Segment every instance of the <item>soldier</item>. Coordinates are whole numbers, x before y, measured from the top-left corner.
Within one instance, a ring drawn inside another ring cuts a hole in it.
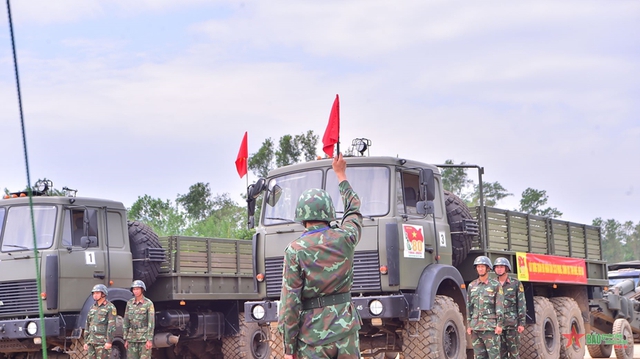
[[[127,358],[132,359],[150,359],[154,333],[155,323],[155,312],[153,302],[144,296],[146,289],[144,282],[140,280],[134,280],[130,288],[135,297],[128,301],[126,306],[123,327],[125,346],[127,349]]]
[[[504,295],[504,327],[501,336],[501,345],[500,358],[510,358],[519,359],[519,353],[518,348],[520,333],[525,330],[526,318],[526,301],[523,286],[520,281],[514,278],[510,278],[507,273],[511,271],[511,266],[509,260],[503,257],[498,257],[494,263],[494,270],[503,289]]]
[[[478,274],[478,278],[470,283],[467,289],[468,296],[467,305],[467,322],[468,324],[467,333],[472,335],[472,341],[474,353],[476,359],[500,359],[500,333],[501,335],[504,320],[503,311],[503,303],[504,297],[502,287],[498,281],[489,277],[489,271],[493,268],[489,258],[485,256],[480,256],[475,259],[473,263]]]
[[[88,312],[84,335],[84,349],[87,353],[89,359],[97,359],[95,358],[105,359],[109,358],[115,331],[117,311],[115,306],[107,300],[108,290],[104,284],[96,284],[92,290],[92,296],[95,302]]]
[[[330,195],[323,189],[311,189],[303,192],[299,199],[295,214],[295,220],[303,223],[305,230],[301,237],[289,244],[285,251],[284,274],[280,308],[279,329],[283,336],[285,359],[301,359],[312,358],[316,359],[335,358],[343,359],[360,358],[358,331],[361,327],[360,318],[351,301],[351,290],[353,282],[353,263],[354,249],[360,239],[362,228],[362,216],[359,210],[360,200],[346,179],[346,163],[341,154],[333,159],[332,167],[338,179],[340,192],[344,205],[344,213],[341,225],[337,228],[330,227],[330,221],[335,220],[335,212]]]

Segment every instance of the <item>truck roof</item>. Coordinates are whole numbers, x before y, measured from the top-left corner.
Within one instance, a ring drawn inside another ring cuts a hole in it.
[[[124,210],[126,209],[123,203],[111,200],[86,197],[75,197],[53,196],[34,196],[32,198],[33,204],[73,205],[76,206],[102,207],[106,206],[108,208],[113,209]],[[0,206],[6,205],[27,204],[29,203],[29,197],[19,197],[17,198],[0,199]]]
[[[348,156],[350,157],[344,157],[348,165],[387,165],[402,166],[406,168],[428,168],[432,169],[438,175],[440,172],[437,166],[421,162],[395,157],[386,156],[354,157]],[[276,176],[281,174],[309,169],[324,167],[331,167],[332,159],[320,159],[286,166],[275,169],[269,172],[269,176]]]
[[[613,270],[628,269],[640,269],[640,260],[632,260],[634,261],[629,261],[610,264],[608,266],[608,270],[613,271]]]

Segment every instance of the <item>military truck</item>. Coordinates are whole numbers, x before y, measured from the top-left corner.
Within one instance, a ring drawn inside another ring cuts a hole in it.
[[[513,265],[514,273],[524,280],[527,301],[528,325],[522,337],[521,353],[524,358],[584,358],[584,344],[566,341],[569,333],[585,334],[589,332],[589,299],[599,296],[607,282],[606,266],[601,254],[601,231],[596,227],[485,206],[469,209],[460,198],[444,190],[438,166],[401,157],[346,157],[348,179],[362,201],[363,232],[354,257],[354,278],[352,300],[363,321],[359,342],[364,356],[395,358],[400,352],[404,358],[439,358],[456,359],[472,357],[470,337],[466,336],[466,285],[477,277],[472,261],[480,254],[492,258],[507,257]],[[254,223],[255,199],[264,194],[254,242],[261,300],[245,302],[245,321],[270,327],[272,353],[282,353],[282,342],[275,330],[282,279],[284,248],[303,232],[303,227],[294,221],[294,210],[301,192],[310,188],[325,188],[331,195],[339,217],[343,209],[336,178],[329,158],[275,169],[249,187],[249,224]],[[477,168],[481,185],[483,167],[467,166]]]
[[[613,351],[618,359],[632,359],[634,352],[634,342],[640,342],[640,260],[612,264],[608,265],[609,288],[604,292],[602,297],[594,298],[590,301],[591,311],[591,321],[592,337],[586,345],[592,358],[609,358]]]
[[[122,336],[122,317],[127,300],[133,297],[129,287],[134,279],[144,280],[148,290],[146,294],[155,303],[156,323],[153,358],[267,358],[269,354],[268,338],[269,332],[255,324],[244,323],[243,301],[259,298],[252,259],[255,249],[251,241],[213,238],[173,237],[160,238],[147,226],[138,222],[127,222],[126,210],[122,203],[109,200],[78,197],[46,196],[46,188],[34,189],[32,210],[26,192],[15,192],[0,201],[0,359],[34,359],[43,357],[42,343],[45,339],[48,358],[84,358],[82,336],[88,311],[93,302],[90,291],[95,284],[106,284],[109,290],[108,299],[114,303],[118,312],[116,335],[111,358],[126,358]],[[43,321],[39,320],[39,298],[42,298]],[[32,230],[31,210],[36,231]],[[39,289],[37,284],[38,276],[42,282]]]

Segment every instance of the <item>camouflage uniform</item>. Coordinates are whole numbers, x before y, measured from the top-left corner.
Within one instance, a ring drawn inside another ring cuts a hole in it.
[[[142,302],[136,302],[135,297],[129,300],[126,307],[123,326],[124,340],[128,342],[127,359],[151,359],[151,349],[145,349],[146,342],[153,340],[155,324],[155,311],[152,301],[143,296]]]
[[[84,342],[88,347],[87,355],[89,359],[97,358],[104,359],[108,359],[111,351],[104,348],[104,344],[113,342],[114,338],[114,334],[116,327],[116,321],[117,311],[115,306],[110,302],[106,300],[101,304],[95,303],[88,312],[84,335]]]
[[[504,324],[503,331],[501,335],[501,358],[510,358],[519,359],[519,354],[518,347],[520,334],[517,330],[517,326],[526,326],[526,302],[523,285],[519,280],[507,277],[506,282],[502,285],[504,294]]]
[[[345,179],[339,186],[345,209],[341,227],[332,229],[323,224],[308,227],[301,237],[289,244],[285,251],[284,274],[280,308],[279,329],[283,336],[285,354],[295,354],[298,359],[309,358],[317,359],[330,358],[360,358],[358,330],[361,326],[360,318],[349,297],[346,301],[306,310],[302,307],[314,298],[344,293],[349,295],[353,282],[353,258],[355,248],[360,239],[362,228],[362,217],[359,211],[361,201]],[[297,209],[296,221],[311,217],[330,222],[335,214],[328,193],[326,197],[331,212],[327,214],[318,210],[318,197],[312,196],[304,198],[304,192]],[[322,190],[309,190],[323,192]]]
[[[496,335],[494,331],[497,326],[503,327],[504,318],[503,311],[503,305],[504,297],[502,288],[499,282],[495,279],[489,278],[485,281],[482,281],[478,278],[470,283],[468,287],[467,314],[467,321],[472,331],[472,341],[474,353],[476,359],[496,359],[500,358],[500,336]]]

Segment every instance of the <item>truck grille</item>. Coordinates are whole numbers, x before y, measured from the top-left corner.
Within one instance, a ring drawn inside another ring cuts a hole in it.
[[[24,281],[20,281],[4,282],[0,283],[0,316],[15,315],[24,315],[37,314],[39,313],[37,289],[37,285],[35,280],[28,280]]]
[[[361,251],[354,254],[354,282],[352,288],[352,292],[363,292],[372,291],[376,292],[381,290],[380,271],[379,266],[378,251]],[[267,296],[271,298],[280,297],[282,283],[283,271],[283,265],[284,257],[276,257],[272,258],[267,258],[265,262],[266,272],[266,280]]]

